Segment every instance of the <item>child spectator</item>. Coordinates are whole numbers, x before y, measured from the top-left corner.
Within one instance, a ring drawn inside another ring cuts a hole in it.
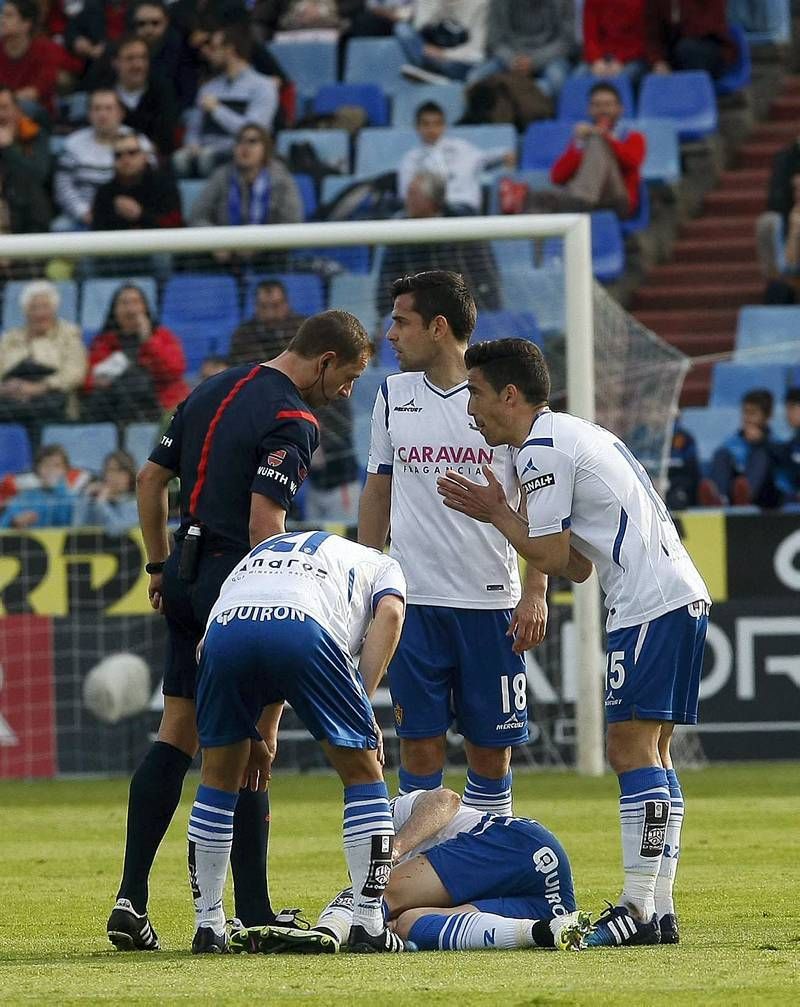
[[[34,460],[34,479],[25,488],[21,488],[10,501],[0,519],[0,528],[62,527],[71,525],[75,496],[75,491],[68,483],[69,460],[65,450],[59,445],[49,445],[39,449]]]
[[[697,505],[697,496],[700,477],[700,469],[696,441],[689,431],[682,427],[678,416],[673,432],[668,470],[668,487],[666,497],[667,506],[671,510],[681,510]]]
[[[75,499],[72,522],[74,526],[87,527],[98,526],[112,533],[123,533],[138,525],[138,513],[135,493],[136,467],[134,460],[126,451],[120,450],[108,454],[104,461],[102,478],[89,483],[81,495]]]

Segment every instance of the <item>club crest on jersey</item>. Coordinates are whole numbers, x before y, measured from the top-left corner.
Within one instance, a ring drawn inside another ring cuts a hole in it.
[[[400,405],[394,407],[393,411],[408,412],[418,413],[422,411],[422,407],[417,407],[415,404],[415,399],[413,396],[407,403]]]
[[[270,467],[275,468],[279,467],[285,459],[287,452],[283,449],[271,452],[267,456],[267,460]]]
[[[393,708],[395,722],[397,727],[402,726],[404,716],[404,712],[403,708],[399,703],[395,703]]]
[[[522,484],[526,492],[529,493],[555,484],[555,476],[552,472],[535,476]]]

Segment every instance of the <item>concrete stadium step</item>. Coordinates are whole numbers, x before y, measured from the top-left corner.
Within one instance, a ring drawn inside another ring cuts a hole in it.
[[[726,284],[699,285],[688,288],[682,284],[677,284],[652,287],[648,284],[637,291],[634,300],[634,309],[650,310],[693,309],[700,311],[716,308],[735,307],[760,303],[763,292],[763,282],[733,286]]]
[[[770,122],[791,122],[796,125],[800,116],[800,97],[795,93],[786,94],[785,92],[776,97],[770,106],[768,115]]]
[[[770,172],[769,168],[755,168],[753,169],[730,169],[722,172],[719,181],[720,189],[726,189],[730,186],[745,189],[763,189],[765,192],[769,182]]]
[[[647,289],[681,285],[691,288],[697,285],[698,281],[705,286],[713,285],[738,287],[760,283],[761,276],[755,261],[734,263],[727,260],[723,248],[718,246],[716,257],[704,264],[702,270],[698,270],[697,265],[674,260],[670,263],[657,267],[648,274],[645,283]]]
[[[723,188],[709,192],[706,196],[703,205],[704,211],[710,214],[750,214],[755,215],[766,209],[766,187],[748,188],[744,187],[738,188],[730,185]]]
[[[726,263],[754,263],[756,259],[756,251],[755,242],[752,236],[736,238],[729,237],[723,242],[704,239],[679,239],[673,247],[673,261],[677,263],[701,263],[706,264],[718,261],[721,256]]]
[[[758,143],[775,142],[782,146],[786,145],[798,136],[798,121],[800,121],[800,106],[798,105],[797,114],[793,120],[787,121],[766,121],[755,128],[748,141]]]
[[[685,354],[690,357],[717,354],[726,354],[732,352],[734,345],[734,338],[730,331],[707,333],[689,333],[682,335],[672,334],[669,339],[670,344]]]
[[[753,234],[754,224],[753,214],[737,215],[702,217],[690,221],[682,228],[680,237],[695,240],[713,240],[719,243],[731,239],[738,239]]]
[[[679,401],[680,407],[693,406],[703,406],[707,404],[713,363],[709,362],[705,363],[694,364],[688,373],[684,382]]]
[[[737,322],[738,310],[729,308],[705,310],[701,312],[680,310],[638,310],[634,308],[633,313],[639,321],[666,340],[671,342],[674,336],[685,334],[712,334],[720,332],[727,333],[732,341]]]
[[[741,167],[747,169],[769,169],[776,153],[786,144],[771,142],[758,143],[754,142],[748,142],[740,148],[736,155],[736,163]]]

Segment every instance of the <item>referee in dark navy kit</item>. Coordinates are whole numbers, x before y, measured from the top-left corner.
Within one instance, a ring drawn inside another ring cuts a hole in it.
[[[321,407],[340,397],[349,397],[353,383],[366,367],[373,350],[363,325],[349,312],[331,310],[307,318],[284,352],[266,364],[235,366],[201,383],[178,408],[169,427],[138,475],[137,496],[149,576],[150,605],[165,615],[170,637],[163,687],[164,711],[157,739],[134,774],[130,785],[124,870],[116,904],[106,925],[109,938],[120,950],[158,950],[158,939],[147,918],[148,877],[158,848],[179,803],[183,779],[198,749],[194,703],[197,647],[222,584],[238,560],[262,539],[284,532],[286,512],[308,471],[319,440],[318,424],[309,407]],[[243,789],[235,813],[232,858],[236,913],[246,927],[276,922],[269,898],[266,867],[269,821],[268,794]],[[170,552],[167,528],[167,484],[176,474],[180,479],[181,523]],[[259,727],[270,751],[274,753],[281,703],[267,707]],[[281,924],[292,923],[292,913],[278,917]]]

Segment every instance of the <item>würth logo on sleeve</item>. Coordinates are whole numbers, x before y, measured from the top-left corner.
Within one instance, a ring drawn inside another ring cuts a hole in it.
[[[267,461],[270,467],[275,468],[279,467],[285,459],[287,452],[283,449],[271,452],[267,456]]]

